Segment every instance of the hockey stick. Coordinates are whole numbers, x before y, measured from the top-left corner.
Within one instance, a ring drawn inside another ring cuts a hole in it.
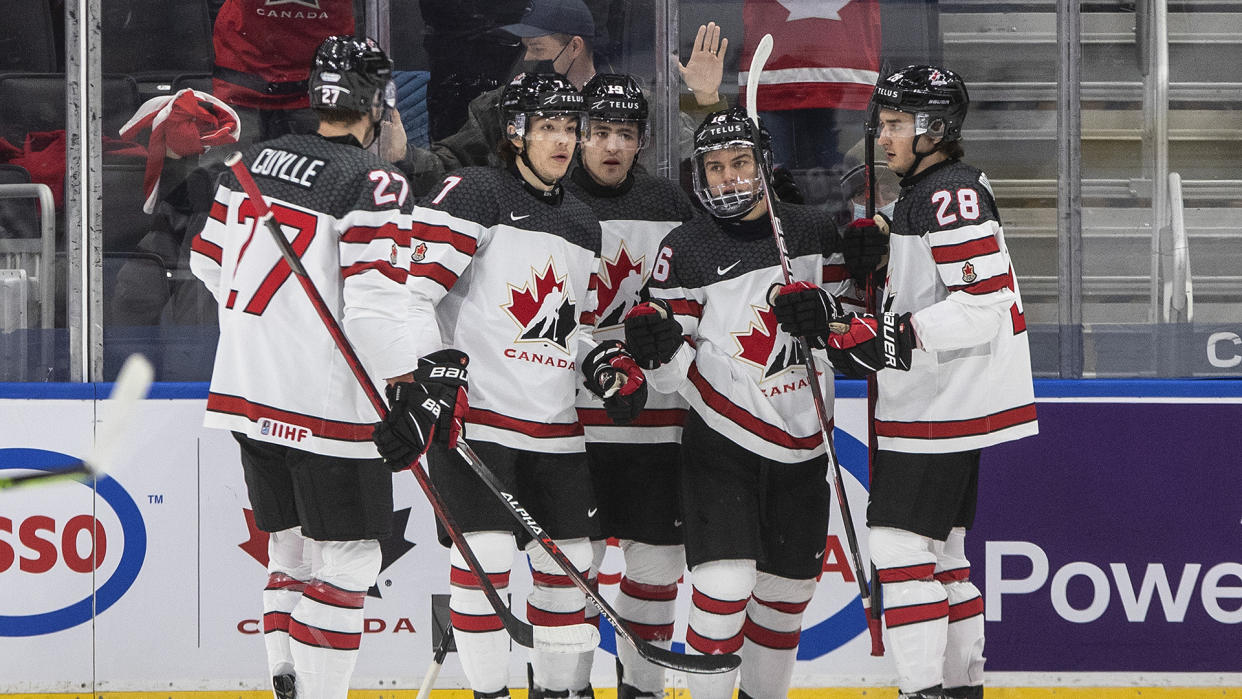
[[[661,648],[637,636],[609,603],[596,592],[540,525],[498,478],[488,469],[465,441],[458,439],[457,452],[484,483],[506,506],[521,525],[547,554],[555,560],[573,584],[581,590],[598,608],[617,633],[636,650],[643,659],[666,668],[689,673],[706,674],[729,672],[740,665],[740,658],[733,654],[707,655],[688,655]]]
[[[437,517],[480,584],[482,590],[513,640],[526,647],[553,652],[580,653],[594,649],[599,643],[598,629],[588,624],[559,627],[535,627],[515,617],[502,599],[450,514],[440,494],[417,462],[409,467]],[[366,373],[359,358],[280,227],[243,161],[240,153],[235,153],[224,161],[239,182],[258,214],[258,224],[265,226],[275,241],[285,262],[293,272],[359,384],[381,420],[387,415],[387,407],[374,384]]]
[[[68,479],[103,479],[120,455],[120,443],[131,436],[131,427],[137,415],[139,405],[146,395],[153,380],[153,368],[150,362],[140,354],[131,354],[121,368],[105,406],[110,419],[103,421],[96,435],[95,443],[89,454],[72,466],[60,469],[0,478],[0,491],[15,487]]]
[[[882,655],[882,638],[878,619],[871,614],[871,597],[861,560],[861,555],[841,471],[816,365],[809,341],[804,336],[795,338],[803,354],[813,401],[820,425],[832,474],[835,494],[841,512],[852,564],[872,641],[872,655]],[[757,161],[757,168],[768,210],[773,236],[776,243],[784,281],[788,285],[794,281],[782,227],[774,205],[767,173],[762,163]],[[772,50],[772,36],[766,33],[757,47],[750,66],[747,85],[747,115],[758,129],[759,123],[756,101],[751,97],[757,89],[764,65]]]
[[[453,626],[449,623],[445,628],[441,641],[434,650],[432,663],[427,669],[422,683],[416,693],[414,699],[427,699],[442,668],[449,650],[449,646],[453,639]]]
[[[868,107],[865,125],[864,145],[865,171],[867,191],[865,209],[867,218],[874,218],[876,211],[876,192],[875,151],[878,111],[873,107]],[[874,455],[878,447],[878,440],[875,427],[875,414],[878,395],[878,383],[877,374],[873,373],[867,377],[868,433],[868,473],[870,477],[872,471]],[[882,586],[877,585],[875,598],[869,609],[869,627],[872,631],[872,655],[881,656],[885,653],[881,632]],[[865,312],[874,314],[877,307],[875,277],[874,272],[867,274],[865,293]],[[871,568],[873,581],[877,580],[876,566],[872,563]]]

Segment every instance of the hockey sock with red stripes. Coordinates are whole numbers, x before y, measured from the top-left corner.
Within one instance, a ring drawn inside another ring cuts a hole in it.
[[[527,619],[533,626],[565,626],[585,623],[585,597],[548,553],[532,541],[527,548],[532,569],[533,589],[527,600]],[[530,653],[534,681],[542,689],[556,691],[583,689],[589,682],[589,673],[584,677],[580,677],[580,659],[578,655],[532,649]],[[555,541],[556,546],[584,577],[590,568],[592,557],[591,541],[586,538]]]
[[[270,534],[268,544],[268,580],[263,593],[263,630],[270,675],[291,674],[294,670],[289,638],[289,624],[292,612],[299,601],[311,573],[309,555],[305,554],[306,539],[300,534],[300,528],[293,528]]]
[[[932,539],[902,530],[886,527],[873,527],[869,533],[870,551],[877,570],[877,578],[882,587],[884,625],[887,630],[887,647],[894,658],[901,692],[913,692],[942,684],[949,607],[944,586],[933,578],[936,560],[932,550]]]
[[[630,626],[638,636],[661,648],[670,648],[676,616],[677,581],[683,575],[685,564],[684,551],[680,545],[651,545],[623,539],[621,545],[625,558],[625,574],[621,581],[615,604],[617,612]],[[629,644],[618,644],[617,652],[622,668],[622,682],[642,692],[662,696],[665,688],[665,673],[663,668],[641,658]]]
[[[937,557],[935,577],[945,588],[949,605],[947,639],[944,668],[944,688],[948,691],[982,686],[984,678],[984,606],[980,591],[970,580],[970,566],[964,550],[965,528],[953,528],[945,542],[932,545]]]
[[[758,571],[754,592],[747,604],[740,683],[740,688],[752,697],[782,697],[788,694],[798,646],[803,615],[813,595],[817,581],[813,579],[790,579]]]
[[[751,560],[733,559],[701,563],[691,571],[692,603],[687,634],[687,646],[691,651],[704,654],[737,653],[742,647],[746,605],[755,586],[756,577],[755,562]],[[692,697],[718,697],[731,695],[737,675],[735,671],[708,675],[700,674],[687,674],[686,679]]]
[[[509,654],[510,640],[508,633],[483,592],[479,580],[470,570],[457,548],[450,548],[450,613],[459,660],[471,689],[484,693],[498,692],[507,688],[509,675],[507,658]],[[510,532],[466,532],[466,542],[502,599],[506,597],[515,546],[514,537]]]

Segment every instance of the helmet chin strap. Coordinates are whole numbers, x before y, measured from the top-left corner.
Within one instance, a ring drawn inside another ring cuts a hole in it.
[[[528,146],[525,138],[523,138],[523,148],[519,154],[519,157],[526,166],[529,171],[541,182],[546,186],[554,187],[560,179],[547,179],[539,172],[530,160],[528,156]]]

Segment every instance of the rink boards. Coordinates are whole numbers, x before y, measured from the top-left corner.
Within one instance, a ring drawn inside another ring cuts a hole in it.
[[[979,517],[967,543],[975,581],[984,592],[990,697],[1086,697],[1141,696],[1238,696],[1242,685],[1242,501],[1237,452],[1242,430],[1242,381],[1039,381],[1040,436],[984,451]],[[110,698],[147,693],[207,692],[235,698],[260,689],[265,675],[258,594],[265,581],[265,538],[252,525],[235,445],[229,434],[200,427],[206,390],[202,384],[157,384],[132,436],[133,448],[97,490],[71,482],[0,493],[0,694],[103,692]],[[367,630],[353,684],[365,696],[413,695],[429,663],[448,588],[446,552],[436,543],[431,515],[411,475],[396,478],[395,536],[385,543],[382,573],[366,604]],[[894,696],[891,658],[872,658],[838,511],[834,508],[820,587],[806,615],[794,681],[798,697]],[[51,468],[89,450],[109,385],[0,384],[0,469]],[[860,382],[840,382],[836,437],[850,500],[861,532],[866,500],[866,405]],[[593,679],[597,686],[614,686],[613,635],[605,628]],[[520,615],[529,582],[525,561],[516,558],[511,591]],[[619,576],[620,552],[610,548],[600,587],[611,599]],[[451,654],[436,686],[445,690],[463,686],[460,668]],[[509,657],[513,687],[524,687],[526,654],[518,648]],[[683,638],[688,589],[683,584],[677,639]],[[684,679],[670,675],[670,685],[684,688]]]

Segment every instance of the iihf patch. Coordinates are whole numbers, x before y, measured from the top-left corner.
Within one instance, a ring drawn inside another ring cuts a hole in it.
[[[271,421],[267,419],[262,419],[260,422],[260,435],[269,435],[271,428]]]
[[[962,268],[962,278],[964,282],[968,284],[976,281],[977,277],[974,266],[972,265],[970,261],[967,261]]]
[[[420,262],[424,260],[427,249],[426,243],[419,243],[412,252],[411,260],[415,262]]]

